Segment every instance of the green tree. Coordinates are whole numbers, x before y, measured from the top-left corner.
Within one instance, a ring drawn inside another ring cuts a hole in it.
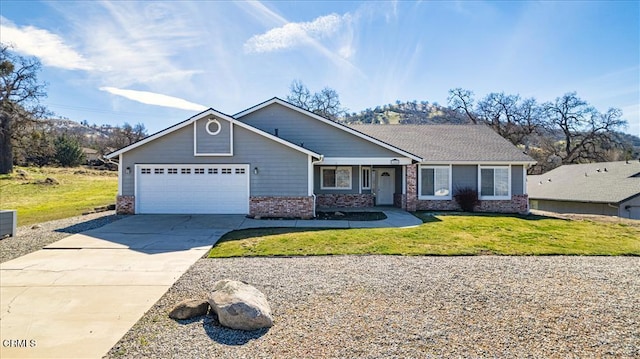
[[[72,138],[64,135],[58,137],[55,141],[56,159],[61,166],[66,167],[70,167],[77,166],[84,162],[85,157],[79,144],[77,140]]]
[[[47,112],[39,103],[40,99],[46,96],[44,84],[38,81],[37,75],[41,68],[40,62],[34,58],[26,58],[13,54],[7,45],[0,43],[0,174],[12,173],[13,167],[13,147],[12,143],[16,127],[18,123],[41,117]]]

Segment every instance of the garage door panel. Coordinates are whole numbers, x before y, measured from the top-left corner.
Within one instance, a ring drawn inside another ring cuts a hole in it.
[[[138,165],[136,171],[136,213],[203,213],[247,214],[249,199],[249,180],[248,165],[149,165]]]

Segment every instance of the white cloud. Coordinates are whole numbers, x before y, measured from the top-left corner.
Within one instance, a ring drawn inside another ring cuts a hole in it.
[[[108,92],[112,94],[124,97],[131,100],[146,104],[180,109],[194,111],[204,111],[208,107],[175,97],[151,92],[143,91],[122,89],[111,87],[100,87],[100,90]]]
[[[4,17],[0,17],[0,30],[3,42],[15,46],[15,51],[27,55],[39,58],[43,65],[71,70],[92,70],[94,67],[90,62],[72,48],[64,43],[64,40],[59,36],[46,30],[41,29],[31,26],[19,27]]]
[[[252,36],[244,45],[245,52],[252,53],[256,53],[269,52],[289,48],[311,43],[315,40],[319,40],[330,36],[336,33],[351,18],[348,14],[341,16],[334,14],[322,16],[310,22],[292,23],[288,23],[283,26],[272,29],[263,34]]]

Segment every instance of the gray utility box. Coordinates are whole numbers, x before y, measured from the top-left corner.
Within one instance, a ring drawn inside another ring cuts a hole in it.
[[[0,210],[0,238],[3,238],[8,235],[14,237],[16,236],[17,220],[17,210]]]

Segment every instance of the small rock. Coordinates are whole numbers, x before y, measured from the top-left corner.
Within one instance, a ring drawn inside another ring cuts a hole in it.
[[[250,285],[237,281],[229,280],[222,280],[215,283],[214,287],[214,291],[209,294],[209,303],[213,311],[218,315],[218,319],[221,325],[227,327],[234,329],[247,330],[247,331],[270,327],[273,325],[270,307],[263,293],[254,287]]]
[[[262,219],[262,217],[258,215],[259,216],[255,216],[254,219],[258,220]]]
[[[37,224],[34,225],[30,228],[33,229],[37,229],[41,228],[41,225]]]
[[[21,180],[28,180],[29,178],[28,172],[24,171],[26,170],[19,169],[17,170],[16,171],[16,177]]]
[[[204,299],[186,299],[176,304],[170,312],[169,317],[173,319],[188,319],[207,314],[209,307],[209,302]]]
[[[36,182],[39,184],[48,185],[58,185],[59,183],[59,181],[52,177],[48,177],[44,180],[40,180]]]
[[[342,212],[336,211],[334,214],[334,215],[339,217],[344,216],[346,215]]]

